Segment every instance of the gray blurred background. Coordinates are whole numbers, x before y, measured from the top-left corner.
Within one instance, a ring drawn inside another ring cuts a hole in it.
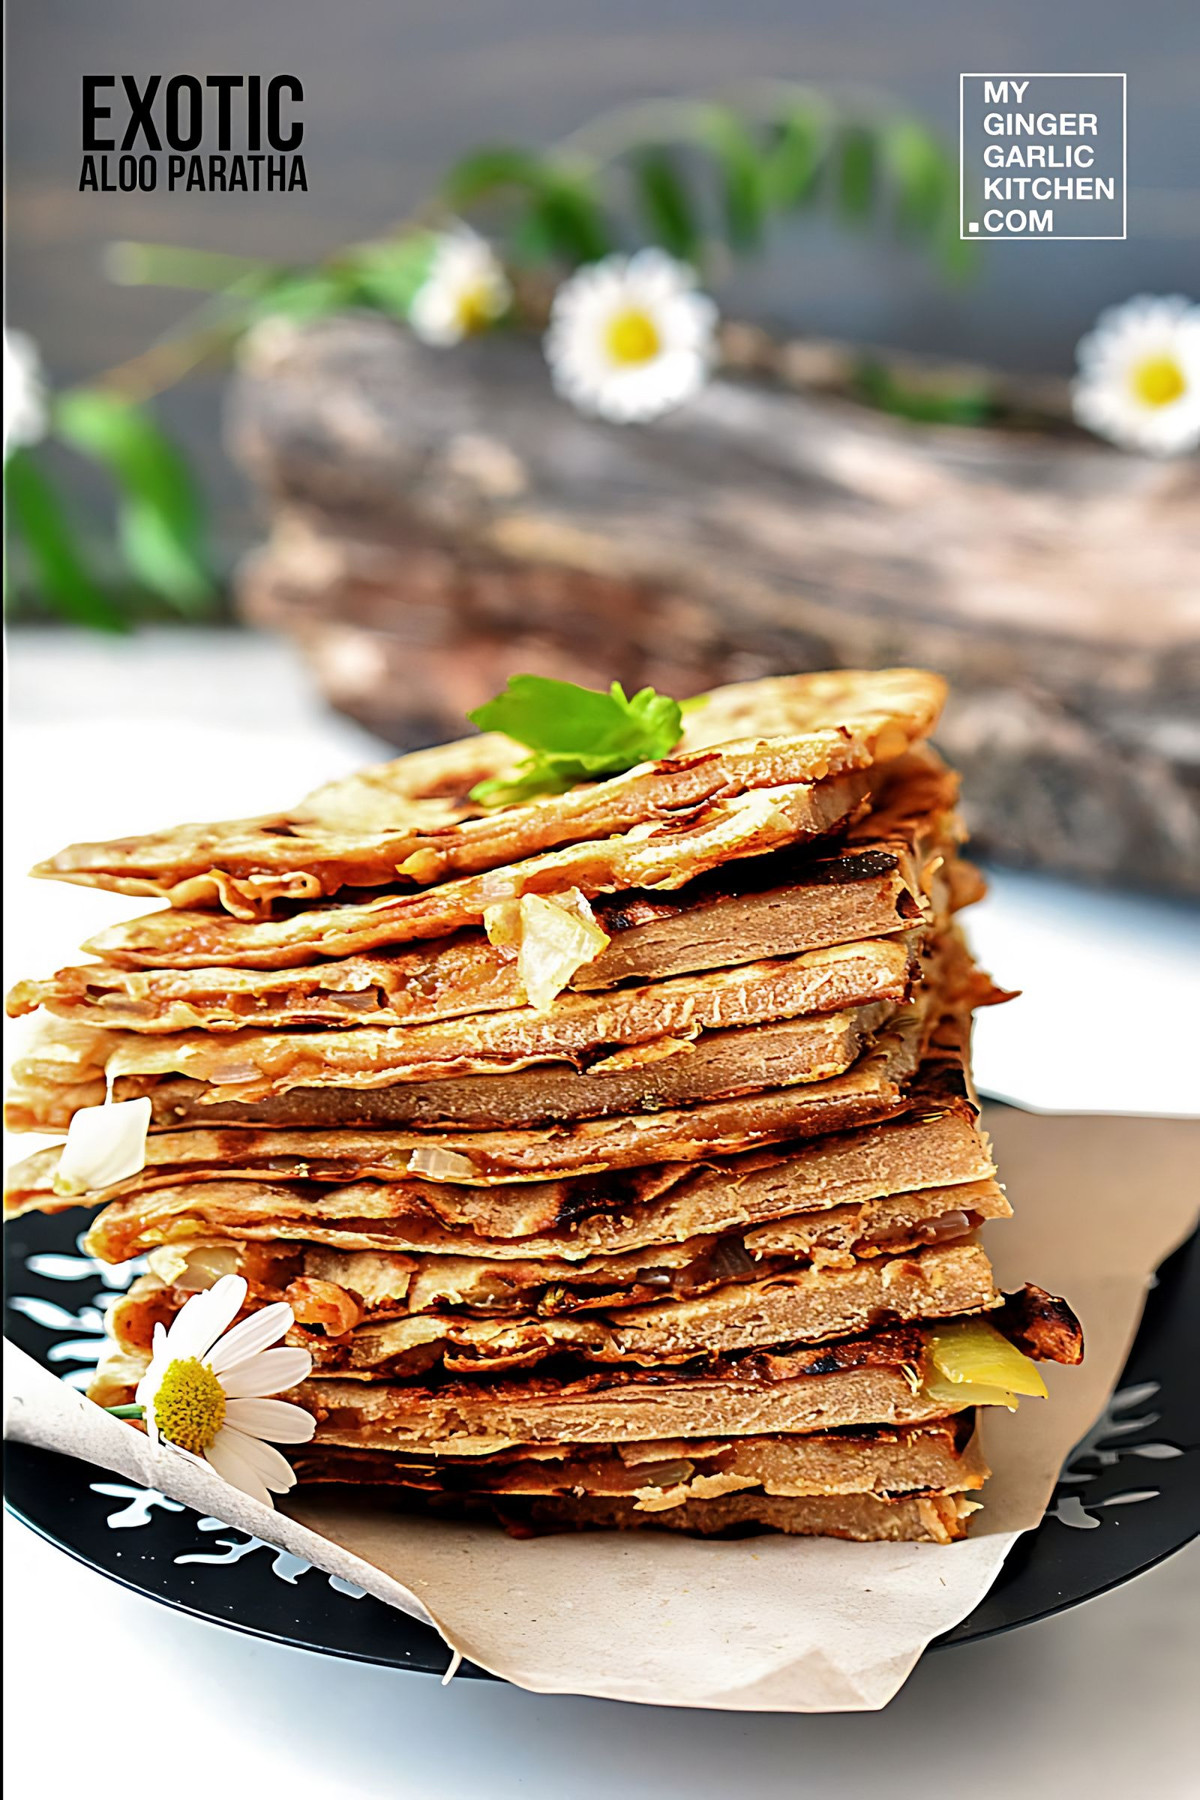
[[[652,8],[626,0],[185,0],[12,0],[8,11],[9,322],[36,334],[56,380],[77,380],[132,355],[183,311],[187,295],[112,287],[100,267],[106,241],[138,237],[304,261],[400,219],[458,154],[489,140],[550,142],[611,105],[662,94],[717,93],[764,74],[886,92],[956,138],[959,71],[1127,71],[1129,99],[1129,241],[991,245],[971,285],[949,291],[922,257],[868,234],[860,240],[813,220],[784,228],[768,254],[721,294],[725,307],[804,330],[973,357],[1012,369],[1066,373],[1074,343],[1102,306],[1138,291],[1195,291],[1200,285],[1200,206],[1197,93],[1200,89],[1200,8],[1183,0],[1007,0],[969,10],[956,0],[665,0]],[[303,80],[307,195],[79,194],[82,73],[294,73]],[[162,417],[193,449],[213,494],[226,554],[252,530],[237,478],[223,462],[216,436],[220,376],[204,374],[165,398]]]

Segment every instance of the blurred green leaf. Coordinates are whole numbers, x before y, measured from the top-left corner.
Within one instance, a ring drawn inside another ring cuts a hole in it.
[[[428,277],[437,246],[437,234],[422,230],[406,237],[357,247],[343,259],[343,266],[354,297],[391,315],[406,317],[416,295]]]
[[[900,377],[875,359],[863,359],[855,373],[855,386],[861,399],[881,410],[914,422],[971,425],[987,423],[997,415],[998,406],[991,390],[985,382],[964,382],[956,386],[949,385],[943,375],[926,381]]]
[[[291,271],[274,280],[253,300],[248,309],[248,322],[253,323],[269,317],[281,317],[300,322],[327,316],[351,303],[354,290],[353,278],[344,270],[311,269]]]
[[[956,205],[953,215],[946,220],[943,227],[934,235],[933,246],[942,267],[943,272],[951,281],[958,282],[970,277],[977,269],[981,246],[976,240],[961,237],[959,215]]]
[[[612,237],[604,212],[590,181],[582,176],[546,168],[532,198],[531,210],[556,252],[568,262],[574,264],[595,261],[606,255],[612,247]]]
[[[506,187],[535,188],[540,184],[544,163],[536,153],[514,146],[489,146],[469,154],[452,167],[443,180],[439,195],[446,206],[455,211],[466,208]]]
[[[755,141],[738,115],[726,108],[712,107],[708,111],[703,137],[718,166],[721,176],[723,209],[730,246],[741,251],[751,251],[759,247],[764,234],[767,200],[764,159]]]
[[[916,121],[908,118],[897,118],[887,122],[879,132],[880,160],[895,193],[896,215],[901,228],[914,233],[930,232],[944,216],[951,198],[957,206],[958,167],[937,138]]]
[[[843,129],[837,151],[836,189],[839,208],[843,217],[852,222],[864,223],[870,215],[875,203],[878,168],[878,154],[875,134],[862,123],[853,123]]]
[[[828,126],[824,113],[816,107],[792,110],[781,122],[777,140],[768,153],[764,168],[764,184],[769,204],[784,211],[804,204],[815,196],[818,175],[828,146]]]
[[[100,389],[78,389],[61,395],[55,403],[53,423],[56,436],[109,469],[118,487],[118,536],[132,573],[152,591],[182,612],[201,612],[214,595],[214,585],[202,551],[202,511],[199,496],[183,457],[144,410]]]
[[[131,573],[145,586],[183,614],[200,616],[208,611],[214,592],[212,579],[200,559],[183,545],[163,513],[146,500],[127,495],[119,503],[117,517],[117,538]]]
[[[608,253],[613,240],[593,176],[560,161],[518,148],[499,146],[484,149],[461,160],[448,174],[441,189],[441,201],[452,210],[462,210],[511,188],[525,196],[525,219],[531,219],[550,254],[573,264],[594,261]],[[526,230],[525,246],[531,241]]]
[[[632,168],[640,211],[651,241],[690,265],[698,262],[702,243],[702,231],[687,186],[672,155],[660,146],[647,150],[634,160]]]
[[[74,530],[53,489],[26,450],[18,449],[11,454],[4,467],[4,483],[8,520],[25,545],[37,581],[47,601],[74,622],[101,630],[119,632],[129,629],[124,616],[91,577]]]

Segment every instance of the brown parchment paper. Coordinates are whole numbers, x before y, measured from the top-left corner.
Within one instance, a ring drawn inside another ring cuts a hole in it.
[[[438,1627],[454,1650],[529,1690],[735,1710],[829,1711],[878,1709],[896,1693],[929,1641],[965,1617],[988,1591],[1017,1535],[1038,1523],[1067,1452],[1098,1416],[1118,1376],[1139,1319],[1149,1274],[1195,1226],[1200,1123],[1142,1118],[1048,1116],[991,1108],[987,1120],[1016,1215],[985,1234],[1003,1287],[1030,1279],[1068,1297],[1084,1323],[1088,1357],[1080,1370],[1046,1369],[1050,1401],[1023,1403],[1017,1414],[988,1418],[987,1451],[995,1471],[968,1541],[950,1547],[763,1538],[717,1543],[641,1534],[586,1534],[515,1540],[484,1526],[414,1519],[314,1496],[289,1503],[288,1516],[272,1513],[110,1419],[18,1354],[8,1375],[7,1431],[13,1436],[82,1454],[295,1552]]]

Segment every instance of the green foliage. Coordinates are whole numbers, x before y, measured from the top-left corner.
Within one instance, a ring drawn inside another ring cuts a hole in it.
[[[27,449],[19,449],[10,454],[3,469],[8,526],[22,539],[36,577],[48,600],[71,621],[100,630],[119,631],[125,629],[125,619],[94,580],[74,530],[56,494]]]
[[[117,538],[131,575],[152,593],[186,616],[206,611],[215,593],[204,555],[202,508],[186,462],[145,410],[101,389],[77,389],[59,397],[52,416],[57,438],[104,466],[113,477],[117,492]]]
[[[563,156],[508,146],[492,146],[472,153],[453,167],[440,189],[440,199],[450,211],[464,214],[483,201],[501,197],[516,198],[522,211],[525,249],[540,249],[545,257],[574,265],[598,259],[611,250],[613,239],[600,194],[588,173]]]
[[[879,174],[879,150],[876,133],[860,123],[850,123],[842,130],[837,148],[836,191],[840,213],[847,222],[858,225],[866,222],[872,214],[877,194]]]
[[[681,260],[694,265],[704,252],[702,227],[688,185],[673,154],[661,148],[652,148],[638,154],[632,161],[639,208],[650,240]]]
[[[805,207],[815,198],[820,173],[829,148],[830,130],[826,108],[809,105],[792,108],[780,119],[774,144],[768,145],[764,161],[764,181],[767,203],[774,210],[785,211]]]
[[[503,693],[467,716],[480,730],[501,732],[532,751],[511,779],[486,780],[472,789],[471,797],[483,805],[506,805],[541,794],[561,792],[581,781],[620,773],[642,762],[667,756],[681,736],[681,709],[677,702],[646,687],[629,700],[618,682],[606,693],[535,675],[511,676]]]
[[[436,248],[436,234],[431,231],[418,231],[405,235],[357,246],[342,259],[345,281],[350,291],[338,304],[345,304],[347,297],[396,317],[406,317],[416,295],[429,275]]]
[[[745,256],[762,248],[773,219],[822,200],[846,226],[883,228],[930,251],[946,275],[961,272],[976,247],[959,240],[956,151],[913,116],[859,106],[840,108],[823,95],[781,84],[770,89],[770,104],[745,113],[726,103],[674,102],[631,108],[626,133],[617,114],[602,153],[585,151],[579,142],[543,152],[516,146],[495,146],[474,152],[453,167],[440,189],[440,201],[457,214],[504,206],[508,215],[499,232],[521,262],[547,261],[571,267],[596,259],[621,240],[650,241],[701,268],[715,248]],[[633,219],[622,197],[631,194]]]
[[[279,317],[299,323],[330,315],[352,303],[355,297],[353,280],[345,271],[320,269],[305,270],[284,271],[262,284],[258,293],[247,303],[244,325],[248,327],[266,318]]]
[[[706,109],[702,127],[702,140],[713,158],[717,170],[725,229],[730,248],[741,253],[751,252],[761,247],[766,225],[768,185],[766,177],[767,162],[762,149],[737,113],[728,108],[714,106]]]
[[[944,375],[926,380],[904,379],[875,360],[865,359],[856,372],[855,387],[859,397],[878,409],[915,422],[960,425],[986,424],[997,416],[998,408],[994,394],[985,381],[964,381],[951,385]]]
[[[210,605],[215,588],[204,553],[201,508],[184,461],[138,401],[176,380],[267,317],[311,321],[355,305],[405,319],[429,271],[446,218],[489,213],[486,227],[510,264],[560,272],[594,261],[621,245],[656,244],[705,274],[761,249],[775,224],[801,209],[822,206],[849,228],[891,231],[932,257],[947,277],[965,273],[978,247],[959,238],[957,153],[915,117],[773,81],[747,95],[746,105],[686,100],[651,101],[611,115],[557,147],[484,146],[455,163],[419,220],[375,241],[349,246],[314,267],[286,267],[263,260],[159,244],[114,245],[108,267],[117,282],[191,287],[205,295],[182,334],[152,348],[101,386],[61,395],[54,408],[53,433],[60,441],[105,469],[116,487],[115,548],[134,585],[187,617]],[[111,630],[123,615],[90,572],[81,539],[34,452],[22,449],[7,464],[10,522],[48,599],[71,618]],[[659,752],[645,747],[678,727],[678,707],[648,691],[628,702],[619,690],[583,702],[567,684],[545,684],[577,697],[555,702],[555,717],[581,722],[594,702],[606,717],[577,744],[537,744],[519,780],[529,792],[546,792]],[[903,382],[873,363],[858,371],[859,396],[904,418],[971,422],[996,415],[991,396]],[[515,718],[513,685],[492,706]]]

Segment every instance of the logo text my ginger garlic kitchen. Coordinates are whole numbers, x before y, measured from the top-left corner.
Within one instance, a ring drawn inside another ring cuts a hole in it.
[[[293,75],[152,75],[142,78],[128,75],[84,75],[82,82],[82,156],[79,191],[114,192],[153,191],[160,186],[172,192],[276,192],[307,191],[304,157],[299,153],[305,127],[298,113],[304,98],[303,83]]]

